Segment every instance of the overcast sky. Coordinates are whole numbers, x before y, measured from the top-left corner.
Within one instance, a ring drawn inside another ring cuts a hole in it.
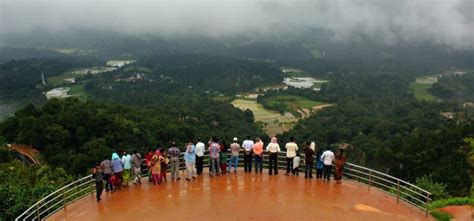
[[[34,30],[64,31],[79,28],[107,29],[129,33],[150,33],[170,36],[174,34],[196,34],[214,37],[226,36],[244,33],[254,33],[274,35],[297,31],[301,28],[322,28],[332,30],[338,39],[351,38],[356,33],[361,33],[388,43],[395,43],[399,41],[429,41],[462,48],[474,48],[474,0],[316,0],[306,1],[284,0],[280,1],[254,0],[201,1],[195,0],[155,1],[131,0],[0,0],[0,33],[24,33]]]

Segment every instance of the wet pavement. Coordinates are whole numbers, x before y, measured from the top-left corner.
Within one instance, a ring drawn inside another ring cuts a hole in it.
[[[88,196],[68,206],[66,211],[62,210],[52,216],[48,220],[53,221],[66,220],[70,221],[97,220],[213,220],[386,220],[434,220],[430,216],[426,217],[424,212],[419,209],[401,201],[397,203],[396,198],[374,188],[369,191],[367,186],[350,181],[345,181],[341,184],[337,184],[333,181],[328,183],[313,179],[304,179],[304,176],[285,176],[283,172],[276,176],[270,176],[265,172],[261,174],[239,172],[212,177],[206,174],[192,181],[181,180],[153,186],[144,179],[143,184],[130,187],[114,193],[103,193],[101,202],[95,202],[95,195]]]

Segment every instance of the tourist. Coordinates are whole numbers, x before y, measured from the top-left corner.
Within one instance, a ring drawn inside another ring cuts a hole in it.
[[[323,171],[323,181],[326,180],[329,182],[330,180],[331,171],[332,167],[332,164],[334,160],[334,154],[330,149],[330,147],[327,147],[327,150],[322,154],[321,158],[324,164]]]
[[[161,182],[161,163],[164,159],[161,155],[161,154],[160,150],[156,150],[150,162],[152,171],[152,180],[154,185],[160,184]]]
[[[222,174],[224,174],[226,173],[227,163],[227,157],[228,159],[227,152],[228,148],[227,147],[225,141],[221,141],[220,146],[219,158],[220,166],[220,170]]]
[[[272,136],[271,141],[267,146],[266,149],[269,153],[269,175],[275,174],[276,176],[278,173],[278,153],[281,151],[278,143],[277,142],[277,138]]]
[[[344,165],[347,160],[347,157],[345,153],[344,154],[344,149],[347,148],[348,145],[346,144],[342,144],[344,145],[341,145],[339,150],[337,154],[335,156],[335,169],[334,178],[338,184],[340,184],[342,178]]]
[[[128,154],[125,150],[123,153],[122,160],[123,168],[124,166],[123,179],[124,183],[122,184],[126,187],[128,187],[129,182],[131,175],[132,163],[130,154]]]
[[[295,157],[293,159],[293,167],[292,174],[298,176],[299,176],[299,166],[301,158],[300,157],[298,152]]]
[[[258,136],[255,143],[253,146],[253,153],[255,156],[255,173],[262,173],[263,171],[263,148],[264,144],[263,143]]]
[[[322,152],[323,154],[322,148],[319,148],[317,153],[316,156],[316,178],[318,179],[322,179],[323,177],[323,172],[324,164],[322,158]]]
[[[285,146],[285,148],[287,152],[286,156],[287,166],[287,170],[285,175],[289,175],[290,173],[290,172],[294,166],[293,163],[294,159],[293,158],[295,157],[298,150],[298,147],[295,141],[294,137],[290,137],[290,142],[288,142]]]
[[[149,146],[147,152],[145,155],[145,161],[148,171],[148,181],[150,182],[152,181],[151,168],[150,161],[151,163],[151,158],[152,158],[154,154],[151,148]]]
[[[101,171],[102,171],[104,176],[103,179],[106,181],[105,186],[106,192],[112,191],[113,189],[112,183],[111,183],[110,179],[113,174],[112,169],[112,164],[111,160],[108,159],[108,157],[104,157],[103,161],[100,163]]]
[[[192,141],[189,141],[185,151],[184,158],[186,166],[186,172],[187,176],[186,179],[187,181],[191,181],[191,179],[195,179],[196,178],[195,161],[196,160],[195,153],[195,146]]]
[[[117,153],[113,153],[112,156],[112,170],[114,174],[114,178],[115,182],[113,182],[114,184],[114,189],[112,190],[113,192],[118,189],[118,190],[121,189],[122,184],[123,180],[122,176],[123,170],[122,160],[119,157]]]
[[[92,175],[93,179],[95,180],[96,192],[96,197],[98,203],[101,199],[101,195],[103,190],[103,179],[104,177],[101,168],[100,164],[96,164],[95,168],[93,168]]]
[[[248,171],[249,173],[251,172],[252,164],[252,150],[254,143],[250,138],[250,136],[247,136],[247,139],[243,141],[242,146],[244,149],[244,170],[247,174]]]
[[[160,175],[162,183],[167,182],[167,173],[168,165],[170,162],[169,158],[167,156],[167,152],[164,148],[160,148],[160,151],[162,159],[160,162],[161,171]]]
[[[197,175],[201,175],[203,172],[203,162],[205,150],[205,144],[199,139],[198,138],[198,142],[195,147],[196,163]]]
[[[218,142],[219,141],[217,138],[213,138],[210,142],[210,146],[209,150],[210,154],[210,176],[218,175],[219,177],[220,173],[219,158],[220,146]]]
[[[239,138],[235,137],[233,139],[234,142],[230,145],[231,157],[229,161],[228,168],[228,170],[226,171],[230,172],[233,163],[234,169],[234,173],[238,172],[237,171],[238,164],[239,158],[240,144],[238,143],[238,139]]]
[[[175,178],[177,182],[178,181],[180,180],[179,173],[179,164],[181,152],[176,146],[176,142],[174,140],[171,144],[171,148],[168,149],[168,151],[167,155],[170,159],[170,163],[171,177],[174,182]]]
[[[141,182],[141,171],[142,159],[141,155],[136,151],[138,150],[134,150],[132,156],[131,155],[132,165],[132,169],[134,178],[133,181],[134,184],[140,184]]]
[[[314,163],[314,158],[315,150],[314,152],[315,144],[314,142],[310,143],[309,140],[307,143],[306,141],[305,158],[305,178],[309,178],[311,179],[313,178],[312,174],[312,170]]]

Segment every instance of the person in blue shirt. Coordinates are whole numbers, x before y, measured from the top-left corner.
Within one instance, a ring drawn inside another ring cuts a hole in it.
[[[123,180],[122,176],[123,170],[122,160],[120,158],[117,153],[113,153],[112,156],[112,170],[114,174],[115,178],[114,187],[115,185],[113,192],[118,189],[121,189],[122,184]]]
[[[322,154],[323,153],[322,148],[318,148],[318,151],[316,155],[317,156],[316,159],[316,179],[322,179],[323,175],[323,172],[324,164],[321,158]]]
[[[191,179],[195,179],[196,177],[195,163],[196,157],[195,150],[195,146],[192,141],[189,141],[186,147],[186,150],[184,154],[184,158],[186,166],[186,179],[187,181],[191,181]]]

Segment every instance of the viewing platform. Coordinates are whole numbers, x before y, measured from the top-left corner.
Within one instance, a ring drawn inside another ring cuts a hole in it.
[[[192,181],[187,181],[182,177],[181,181],[171,181],[168,173],[168,182],[160,185],[153,185],[143,178],[141,185],[133,185],[113,193],[104,191],[101,202],[96,202],[94,192],[60,210],[46,219],[51,221],[114,220],[388,220],[433,220],[432,216],[426,216],[424,211],[403,201],[397,202],[396,197],[376,188],[369,189],[367,185],[348,180],[344,180],[341,185],[333,181],[328,183],[321,180],[311,179],[304,179],[304,173],[297,176],[285,176],[283,169],[278,175],[269,176],[265,169],[262,174],[246,173],[239,168],[239,171],[212,177],[206,172]]]

